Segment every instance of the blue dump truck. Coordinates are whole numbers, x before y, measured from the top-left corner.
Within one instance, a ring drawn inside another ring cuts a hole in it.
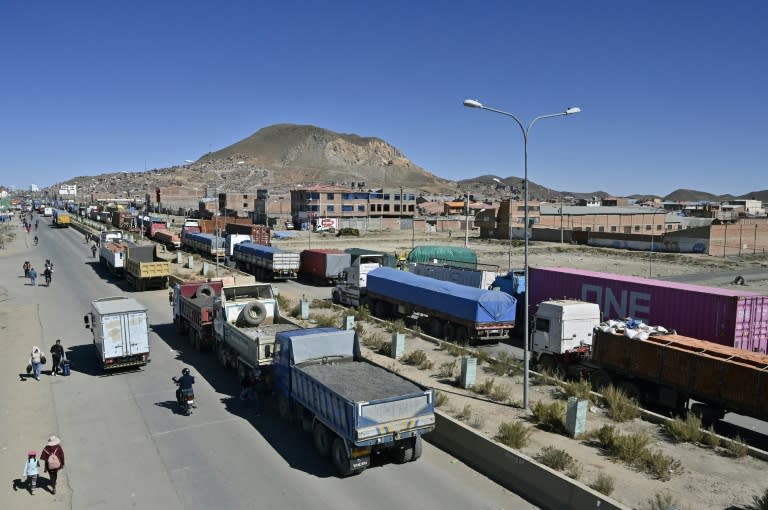
[[[339,475],[346,476],[358,474],[369,466],[374,455],[389,453],[395,462],[402,463],[418,460],[422,452],[422,435],[434,429],[435,423],[433,390],[420,386],[386,369],[373,364],[361,358],[355,332],[330,328],[312,328],[278,332],[275,338],[275,353],[271,368],[274,391],[280,416],[286,419],[297,418],[305,431],[312,433],[316,449],[321,456],[330,456]]]
[[[233,251],[233,257],[238,268],[256,276],[257,280],[264,281],[275,279],[297,278],[300,266],[300,254],[296,252],[283,251],[278,248],[263,245],[248,241],[244,241],[235,245]]]
[[[517,299],[504,292],[474,288],[390,268],[381,267],[367,273],[366,292],[367,306],[375,316],[383,319],[415,317],[421,323],[420,327],[432,336],[461,343],[496,343],[509,337],[515,325]]]

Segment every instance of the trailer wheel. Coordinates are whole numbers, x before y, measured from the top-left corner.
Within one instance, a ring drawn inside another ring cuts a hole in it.
[[[393,457],[394,462],[399,464],[403,464],[414,460],[414,446],[412,440],[405,440],[400,443],[400,446],[394,448]]]
[[[440,320],[436,318],[429,319],[429,330],[431,335],[437,338],[442,338],[442,324]]]
[[[263,303],[256,301],[251,301],[245,305],[241,313],[242,320],[249,326],[258,326],[266,319],[267,313],[266,308]]]
[[[169,276],[168,278],[167,276],[163,278],[162,285],[162,289],[168,289],[169,287]]]
[[[469,343],[469,334],[467,328],[464,326],[457,326],[455,335],[457,343],[461,345],[465,345],[465,344]]]
[[[619,382],[618,386],[629,398],[633,399],[639,403],[643,402],[642,393],[640,387],[635,383],[628,380],[623,380]]]
[[[411,461],[415,461],[419,459],[423,452],[423,441],[420,435],[414,438],[413,453]]]
[[[600,370],[596,370],[590,374],[590,379],[591,385],[593,390],[597,392],[602,392],[604,389],[612,384],[612,380],[610,376],[607,372]]]
[[[345,477],[361,473],[365,468],[354,470],[350,468],[349,461],[349,457],[343,441],[341,438],[337,437],[333,439],[332,448],[332,460],[340,476]]]
[[[200,352],[201,350],[201,342],[200,335],[198,331],[194,329],[190,329],[190,340],[193,347],[196,351]]]
[[[375,316],[382,319],[386,319],[388,314],[387,313],[387,304],[383,301],[376,301],[374,305],[374,312]]]
[[[456,336],[456,331],[454,325],[451,323],[447,323],[445,326],[444,336],[446,341],[454,341]]]
[[[331,434],[325,425],[319,422],[316,422],[312,431],[314,444],[318,454],[322,457],[328,457],[331,452]]]
[[[215,290],[209,285],[202,285],[197,288],[193,297],[196,298],[204,296],[207,297],[213,297],[215,294]]]
[[[340,304],[340,299],[339,292],[334,290],[332,293],[332,300],[333,304]]]

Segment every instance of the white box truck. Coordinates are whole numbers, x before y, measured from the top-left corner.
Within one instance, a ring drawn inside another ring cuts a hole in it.
[[[85,327],[92,331],[97,356],[104,370],[108,370],[125,367],[146,365],[150,361],[149,354],[150,350],[149,339],[149,319],[147,307],[133,298],[121,297],[110,297],[96,300],[92,302],[91,311],[84,316]]]

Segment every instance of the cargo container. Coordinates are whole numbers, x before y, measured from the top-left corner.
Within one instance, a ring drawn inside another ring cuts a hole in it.
[[[271,246],[271,232],[269,228],[263,225],[232,223],[227,223],[224,228],[224,231],[228,234],[242,235],[249,236],[251,241],[255,243],[267,246]]]
[[[413,317],[422,322],[421,327],[431,335],[438,338],[455,340],[460,343],[498,342],[509,337],[515,323],[516,299],[508,294],[496,291],[478,289],[413,274],[395,269],[383,267],[367,272],[366,297],[369,308],[375,316],[384,319],[395,317]]]
[[[300,254],[296,252],[283,251],[278,248],[265,246],[251,242],[242,242],[234,247],[234,259],[238,268],[255,275],[258,280],[264,281],[276,279],[296,278],[300,267]]]
[[[532,316],[538,303],[551,299],[569,298],[599,304],[604,319],[621,319],[629,317],[651,324],[660,324],[682,335],[712,342],[752,352],[766,353],[768,346],[768,296],[740,290],[717,288],[666,281],[567,268],[553,267],[540,268],[529,267],[529,311]]]
[[[498,272],[479,269],[474,269],[467,267],[445,265],[428,263],[420,263],[412,262],[407,264],[407,270],[411,273],[444,281],[448,281],[475,288],[486,289],[492,289],[494,282],[498,276]]]
[[[121,238],[115,239],[113,238],[104,242],[100,242],[99,255],[99,261],[110,273],[123,275],[127,249],[136,246],[132,243]]]
[[[225,255],[230,258],[233,257],[234,251],[234,247],[241,242],[252,241],[251,236],[243,234],[227,234],[225,240]]]
[[[326,249],[307,249],[300,252],[300,277],[317,284],[325,284],[334,285],[339,281],[340,275],[351,263],[351,255],[338,250]]]
[[[96,300],[92,302],[91,311],[84,316],[85,327],[92,331],[94,344],[99,363],[104,370],[145,365],[150,361],[149,320],[147,307],[132,298],[120,297],[111,297]]]
[[[153,238],[157,243],[163,244],[167,248],[171,250],[179,249],[181,246],[181,239],[180,235],[175,232],[168,230],[160,230],[155,233]]]
[[[213,219],[202,219],[198,220],[201,232],[215,234],[217,231],[224,234],[227,224],[236,224],[250,226],[254,224],[250,218],[223,216],[218,216]]]

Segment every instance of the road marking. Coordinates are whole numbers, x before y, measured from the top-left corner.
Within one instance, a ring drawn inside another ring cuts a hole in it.
[[[171,433],[205,427],[211,425],[215,425],[242,420],[242,418],[231,418],[223,420],[218,420],[201,423],[177,428],[151,434],[151,437],[157,437],[169,434]]]

